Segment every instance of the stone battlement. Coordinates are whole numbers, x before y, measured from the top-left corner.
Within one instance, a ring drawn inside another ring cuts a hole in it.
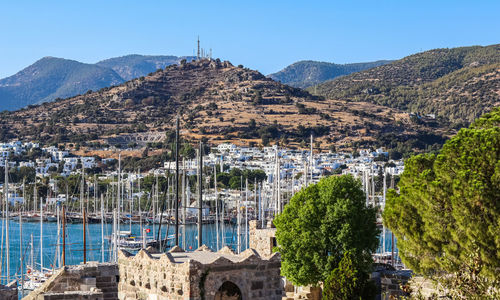
[[[39,288],[28,295],[26,300],[77,300],[84,299],[95,300],[128,299],[175,300],[202,300],[206,299],[227,300],[233,299],[278,300],[284,295],[284,282],[280,275],[281,260],[279,253],[273,253],[272,248],[275,243],[275,228],[259,229],[256,221],[250,221],[250,248],[239,254],[235,254],[230,248],[225,247],[215,253],[205,245],[192,252],[187,252],[176,246],[166,253],[157,253],[154,248],[143,249],[134,255],[125,251],[118,251],[118,264],[108,263],[101,264],[94,262],[73,266],[68,266],[59,270]]]
[[[124,251],[120,252],[118,261],[120,268],[119,299],[143,299],[150,295],[155,295],[160,299],[187,299],[191,300],[206,299],[231,299],[230,295],[240,295],[245,299],[281,299],[283,288],[280,276],[280,258],[278,254],[263,258],[254,249],[248,249],[240,254],[236,254],[226,247],[217,252],[213,252],[206,245],[193,252],[184,252],[181,248],[175,247],[167,253],[158,254],[145,250],[139,251],[135,256]]]
[[[31,300],[39,300],[66,299],[77,300],[81,299],[98,300],[113,300],[118,298],[118,282],[119,278],[118,265],[111,263],[88,262],[87,264],[83,264],[72,266],[66,266],[60,269],[54,274],[40,287],[22,299]]]

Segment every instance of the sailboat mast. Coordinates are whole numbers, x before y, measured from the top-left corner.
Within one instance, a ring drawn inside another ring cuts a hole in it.
[[[262,181],[259,186],[259,192],[258,198],[259,196],[258,203],[258,218],[261,222],[262,227],[264,224],[264,216],[262,208],[262,193],[261,195],[262,189]]]
[[[101,215],[101,254],[101,260],[104,264],[105,259],[104,254],[104,194],[101,193]]]
[[[280,165],[279,154],[277,149],[276,151],[276,185],[277,189],[276,193],[277,199],[277,209],[276,211],[278,215],[281,211],[281,182]]]
[[[34,241],[33,234],[31,234],[30,237],[30,262],[31,270],[34,270]]]
[[[63,204],[62,211],[62,259],[61,257],[63,267],[65,266],[66,248],[66,214],[65,207]]]
[[[145,235],[143,229],[142,213],[141,202],[141,185],[140,174],[140,170],[139,168],[137,176],[138,184],[138,207],[139,217],[140,233],[143,235]]]
[[[182,238],[182,244],[184,249],[187,249],[186,240],[186,193],[186,174],[185,159],[183,156],[182,165],[182,170],[183,168],[182,177],[182,201],[183,217]]]
[[[87,252],[86,245],[86,220],[87,218],[86,213],[86,209],[84,209],[83,212],[83,263],[86,264],[86,250]]]
[[[224,213],[225,209],[225,205],[224,198],[221,198],[221,247],[224,247],[225,245],[225,217]]]
[[[41,198],[40,200],[40,269],[43,274],[43,202]]]
[[[178,246],[179,244],[179,117],[177,117],[176,122],[175,148],[175,161],[176,165],[175,180],[175,245]]]
[[[248,247],[248,178],[246,178],[245,193],[245,243],[247,249]]]
[[[57,202],[56,210],[57,228],[57,237],[56,250],[57,266],[60,267],[61,267],[60,247],[60,207],[58,203]]]
[[[119,154],[118,167],[118,172],[117,191],[117,231],[121,230],[120,229],[120,220],[121,210],[120,212],[121,206],[121,153]],[[117,234],[117,232],[114,233]]]
[[[113,262],[117,263],[117,253],[118,249],[117,244],[117,211],[115,208],[113,211]]]
[[[83,159],[81,159],[82,167],[82,176],[80,192],[80,213],[84,214],[83,213],[84,209],[84,196],[85,174],[84,163]]]
[[[22,211],[20,207],[19,212],[19,246],[20,264],[21,284],[21,297],[24,297],[24,265],[23,246],[23,238],[22,231],[23,233],[22,222]],[[24,179],[23,181],[23,198],[24,196]]]
[[[7,283],[11,282],[10,281],[10,253],[9,232],[9,211],[8,190],[9,183],[8,180],[8,162],[6,158],[5,163],[5,169],[4,167],[5,173],[4,189],[5,203],[5,220],[6,242],[6,263],[7,279]]]
[[[242,197],[242,176],[240,176],[240,197],[238,197],[237,202],[236,212],[237,214],[237,252],[238,254],[241,253],[241,227],[240,200]]]
[[[203,144],[200,140],[199,146],[199,150],[198,177],[198,247],[199,249],[202,245],[202,189],[203,191],[202,182],[203,158]]]
[[[134,193],[136,184],[135,181],[138,178],[133,178],[131,175],[130,178],[129,188],[130,188],[129,194],[131,206],[130,213],[130,224],[132,224],[132,217],[134,213],[135,201]]]
[[[33,203],[34,201],[33,206],[33,212],[35,212],[36,211],[38,206],[37,203],[37,196],[36,181],[36,177],[35,175],[34,186],[33,196],[34,195]]]
[[[218,208],[218,200],[217,189],[216,162],[214,165],[214,187],[215,207],[215,215],[216,235],[216,249],[219,250],[219,218],[218,213],[219,215]]]

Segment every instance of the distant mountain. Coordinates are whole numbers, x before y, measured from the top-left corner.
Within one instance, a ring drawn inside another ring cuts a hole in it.
[[[91,64],[87,64],[71,60],[52,57],[45,57],[12,76],[0,80],[0,110],[12,110],[21,108],[27,105],[49,101],[59,98],[64,98],[83,93],[89,90],[96,90],[104,87],[118,84],[124,81],[117,73],[110,69]]]
[[[119,84],[131,79],[143,76],[172,64],[178,63],[183,59],[190,61],[194,57],[157,56],[129,55],[126,56],[108,59],[94,64],[88,64],[62,58],[48,57],[43,58],[12,76],[0,80],[0,110],[15,110],[33,104],[52,101],[57,98],[65,98],[84,93],[90,90],[97,90]]]
[[[340,76],[346,75],[387,64],[391,62],[390,60],[378,60],[380,61],[362,63],[342,64],[338,64],[325,62],[311,61],[299,61],[289,66],[278,72],[268,75],[271,78],[282,83],[301,88],[306,88]]]
[[[500,45],[478,46],[445,49],[436,49],[412,55],[385,65],[345,76],[308,88],[310,92],[334,99],[369,102],[419,114],[435,114],[442,122],[449,122],[451,126],[456,127],[465,126],[493,107],[500,105]]]
[[[0,113],[0,141],[12,139],[35,140],[43,142],[101,143],[126,145],[132,142],[145,144],[149,141],[160,141],[168,136],[164,132],[171,132],[176,115],[180,117],[183,137],[191,141],[203,138],[214,144],[228,142],[250,145],[278,143],[287,147],[306,147],[311,133],[314,134],[316,149],[350,149],[367,146],[377,147],[382,146],[393,147],[404,145],[409,149],[424,149],[430,144],[442,144],[444,132],[436,127],[431,127],[426,124],[412,124],[409,115],[397,110],[370,103],[338,101],[315,96],[303,90],[279,83],[254,70],[234,66],[230,63],[217,60],[202,59],[187,63],[183,62],[160,69],[146,76],[131,80],[117,86],[69,98],[27,107],[17,111]]]
[[[173,64],[178,64],[181,60],[185,59],[189,62],[196,58],[192,56],[183,57],[171,56],[154,56],[133,54],[104,60],[97,63],[96,65],[112,69],[125,80],[129,80],[140,77]]]

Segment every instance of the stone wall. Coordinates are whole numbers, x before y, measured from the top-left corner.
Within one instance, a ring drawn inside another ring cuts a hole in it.
[[[18,282],[14,281],[12,282],[6,286],[0,285],[0,300],[18,300],[18,294],[17,283]]]
[[[403,287],[406,286],[412,275],[412,272],[408,270],[379,270],[371,274],[371,279],[375,281],[376,285],[380,288],[380,295],[376,298],[381,300],[398,299],[404,296],[409,296],[407,292]]]
[[[42,295],[39,295],[37,299],[42,300],[97,300],[103,300],[103,293],[101,292],[73,292],[69,291],[71,292],[55,293],[46,293]]]
[[[217,252],[213,252],[205,246],[193,252],[185,252],[179,248],[175,248],[168,253],[156,254],[142,249],[135,257],[125,252],[119,252],[120,277],[119,288],[119,299],[123,300],[134,299],[183,300],[232,299],[224,295],[223,285],[229,284],[235,286],[243,300],[265,300],[282,299],[283,286],[280,274],[280,259],[278,254],[263,259],[256,251],[249,249],[238,255],[234,254],[230,249],[226,247]]]
[[[272,249],[276,244],[276,238],[275,240],[276,232],[276,228],[272,228],[272,223],[270,222],[267,224],[270,226],[262,228],[261,222],[258,222],[257,220],[253,220],[249,222],[249,247],[257,251],[261,256],[265,257],[273,255]]]
[[[295,287],[291,286],[294,287],[290,290],[286,290],[286,297],[281,298],[284,300],[321,300],[322,298],[322,288],[318,286],[318,287],[309,286],[303,287]]]
[[[204,265],[193,261],[191,267],[191,271],[197,279],[192,284],[191,288],[193,299],[204,299],[201,297],[197,298],[197,295],[203,295],[200,287],[204,286],[204,293],[205,299],[215,299],[219,288],[226,282],[231,282],[235,284],[240,288],[243,300],[276,299],[282,299],[283,291],[283,287],[280,275],[280,269],[281,265],[279,260],[273,259],[273,261],[264,261],[257,257],[251,257],[239,263],[229,265],[224,260],[220,260],[208,265]],[[200,285],[203,276],[205,276],[204,280],[204,284]]]
[[[164,253],[155,258],[146,250],[141,250],[133,257],[129,253],[122,251],[119,252],[120,278],[119,285],[119,299],[149,299],[148,295],[155,295],[153,299],[189,299],[191,278],[189,264],[179,263],[173,263],[173,259],[171,253]]]
[[[32,292],[23,299],[30,300],[72,299],[70,300],[85,299],[114,300],[118,298],[118,265],[111,263],[106,263],[88,262],[90,263],[71,266],[67,266],[57,271],[39,288]]]

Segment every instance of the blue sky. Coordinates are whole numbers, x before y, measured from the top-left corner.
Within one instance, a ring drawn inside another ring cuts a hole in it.
[[[203,47],[213,49],[214,56],[261,71],[266,74],[276,71],[296,61],[305,59],[344,63],[400,58],[413,53],[434,48],[473,45],[486,45],[500,43],[500,1],[399,0],[343,1],[272,1],[170,1],[86,0],[44,1],[0,0],[0,78],[11,75],[44,56],[55,56],[91,63],[107,58],[135,53],[140,54],[192,55],[199,34]]]

